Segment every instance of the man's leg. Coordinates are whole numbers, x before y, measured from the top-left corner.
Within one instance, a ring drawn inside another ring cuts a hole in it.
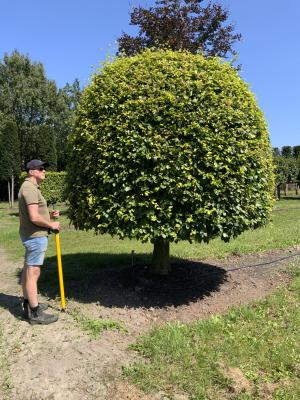
[[[26,287],[26,282],[28,281],[30,287],[33,283],[33,281],[29,276],[29,279],[25,278],[27,274],[31,275],[31,272],[26,270],[34,267],[31,266],[27,267],[25,263],[24,265],[21,276],[21,282],[24,300],[22,305],[24,314],[23,315],[26,320],[29,316],[28,312],[28,308],[29,304],[28,295]],[[38,303],[39,306],[42,311],[44,311],[48,309],[48,304],[46,303]],[[37,294],[37,281],[34,290]],[[32,303],[36,303],[33,298]],[[36,266],[36,268],[41,268],[38,266]],[[36,294],[36,298],[38,297]]]
[[[38,237],[34,238],[30,238],[24,241],[23,242],[25,249],[25,260],[21,278],[21,281],[24,299],[24,307],[28,301],[32,308],[38,305],[37,294],[37,282],[39,278],[40,274],[40,268],[43,264],[45,253],[47,246],[48,241],[47,237]]]
[[[23,285],[23,280],[22,282],[22,286],[25,300],[26,299],[28,299],[29,304],[31,308],[34,308],[38,306],[38,305],[37,283],[40,276],[40,266],[26,266],[25,269],[23,267],[22,279],[24,279],[24,287]],[[26,292],[26,296],[25,298],[25,294]]]
[[[21,275],[21,283],[23,294],[24,299],[28,300],[28,297],[26,289],[26,269],[27,267],[25,263],[24,264]]]
[[[38,303],[37,283],[40,276],[40,266],[34,266],[27,266],[24,270],[25,290],[27,294],[28,298],[28,316],[30,324],[50,324],[57,321],[58,317],[59,316],[46,314],[42,311],[47,308],[47,305],[41,304]]]
[[[47,308],[47,304],[38,304],[38,298],[37,283],[40,276],[40,270],[44,260],[45,252],[47,248],[47,237],[38,237],[34,238],[31,238],[23,242],[26,249],[25,258],[25,264],[22,273],[22,277],[21,279],[24,297],[24,304],[23,302],[25,318],[28,318],[31,324],[49,324],[58,320],[58,316],[45,314],[43,311]]]

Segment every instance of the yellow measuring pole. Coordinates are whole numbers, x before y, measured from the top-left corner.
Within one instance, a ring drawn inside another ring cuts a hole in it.
[[[61,306],[62,310],[65,310],[66,305],[65,304],[65,298],[64,287],[63,274],[61,257],[61,253],[60,242],[59,233],[55,233],[56,250],[57,258],[58,271],[59,281],[60,292],[61,300]]]

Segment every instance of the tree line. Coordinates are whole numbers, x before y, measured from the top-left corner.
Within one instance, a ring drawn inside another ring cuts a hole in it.
[[[279,187],[282,183],[286,183],[297,182],[299,185],[300,179],[300,144],[295,146],[284,146],[280,148],[276,147],[273,148],[273,158],[275,169],[276,186],[277,192],[277,196],[280,197],[280,192]]]
[[[55,81],[47,79],[42,62],[33,62],[28,55],[21,54],[16,50],[11,54],[5,54],[0,64],[0,181],[8,183],[9,198],[13,200],[14,180],[18,178],[24,165],[29,159],[38,158],[47,160],[50,164],[52,170],[60,171],[66,169],[67,157],[67,139],[74,125],[76,111],[82,90],[77,79],[71,84],[67,83],[64,88],[58,89]],[[203,0],[156,0],[155,5],[148,8],[134,7],[130,14],[130,24],[138,27],[138,33],[135,37],[124,33],[118,40],[118,55],[122,57],[128,57],[140,52],[146,48],[169,49],[177,51],[185,50],[195,54],[200,52],[206,56],[217,56],[225,58],[236,53],[233,47],[235,43],[241,39],[241,35],[234,32],[234,25],[228,22],[229,14],[228,10],[216,3],[210,2],[207,6],[202,5]]]
[[[67,83],[64,87],[59,89],[54,81],[47,79],[43,64],[39,62],[33,62],[28,55],[21,54],[16,50],[11,54],[5,54],[0,64],[0,181],[8,183],[8,196],[11,203],[14,198],[14,183],[24,168],[25,163],[32,158],[38,158],[47,160],[52,170],[65,170],[66,163],[67,138],[74,124],[76,108],[82,91],[78,79],[71,84]]]

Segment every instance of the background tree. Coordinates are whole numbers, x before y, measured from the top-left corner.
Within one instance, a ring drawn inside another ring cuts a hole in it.
[[[74,126],[75,120],[76,111],[79,103],[82,91],[80,87],[80,83],[78,79],[74,79],[76,80],[71,84],[67,83],[63,88],[59,90],[59,101],[57,104],[58,112],[61,117],[57,122],[55,126],[57,135],[56,138],[57,160],[57,167],[58,171],[62,171],[66,169],[67,157],[67,140]]]
[[[7,182],[9,206],[13,208],[14,202],[14,194],[15,178],[19,177],[20,171],[20,148],[17,129],[16,123],[11,119],[7,118],[4,114],[0,112],[0,179]]]
[[[289,158],[287,157],[292,157],[292,146],[283,146],[281,150],[281,155],[284,157]]]
[[[0,111],[15,122],[17,129],[18,137],[20,145],[20,157],[19,155],[20,166],[33,157],[36,158],[44,158],[50,161],[54,170],[56,168],[57,158],[56,150],[57,144],[60,150],[59,157],[62,158],[61,152],[61,148],[66,149],[62,145],[65,141],[64,132],[69,126],[70,114],[68,100],[62,91],[58,91],[55,82],[47,79],[43,65],[39,63],[32,62],[28,56],[20,54],[18,51],[14,51],[11,55],[5,54],[0,66]]]
[[[299,158],[300,156],[300,145],[296,145],[298,146],[294,146],[292,152],[292,156],[295,158]]]
[[[298,187],[300,187],[300,155],[296,160],[297,169],[298,173],[297,171],[297,175],[296,179],[298,183]]]
[[[217,59],[194,55],[188,52],[158,51],[146,51],[133,57],[122,57],[106,65],[85,90],[81,100],[74,132],[70,138],[70,158],[68,166],[68,197],[70,204],[70,217],[77,229],[94,229],[96,233],[105,233],[152,242],[154,246],[151,272],[166,274],[169,270],[169,243],[181,240],[207,242],[218,236],[227,241],[248,229],[260,227],[267,222],[272,204],[273,174],[271,151],[265,122],[252,94],[233,68]]]
[[[47,125],[42,125],[40,126],[32,126],[29,132],[32,139],[27,149],[27,159],[29,160],[35,158],[46,160],[50,164],[49,169],[54,171],[56,170],[57,162],[56,134],[55,128]]]
[[[283,184],[297,181],[298,176],[299,172],[299,168],[297,164],[297,159],[291,157],[287,157],[275,155],[273,156],[273,160],[275,168],[275,179],[277,195],[277,198],[280,199],[281,195],[280,189],[280,185]]]
[[[280,188],[282,184],[300,181],[300,146],[298,145],[296,146],[284,146],[280,149],[277,147],[273,148],[273,159],[275,168],[276,182],[276,188],[277,198],[281,198]]]
[[[233,48],[233,44],[241,39],[241,34],[234,34],[234,26],[227,23],[229,12],[219,4],[209,3],[204,8],[201,4],[204,0],[157,0],[154,7],[148,9],[141,7],[132,8],[131,17],[131,25],[139,26],[139,31],[138,36],[134,37],[124,33],[118,40],[119,52],[128,56],[135,54],[146,48],[154,48],[161,49],[168,48],[176,51],[185,49],[193,53],[202,52],[204,55],[225,57],[229,53],[236,54]]]

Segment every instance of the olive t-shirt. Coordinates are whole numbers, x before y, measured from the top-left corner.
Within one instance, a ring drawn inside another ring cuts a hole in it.
[[[42,195],[38,185],[30,180],[29,178],[26,178],[20,188],[18,196],[19,207],[20,227],[19,231],[20,235],[23,240],[32,237],[42,237],[48,235],[48,228],[38,226],[32,223],[30,219],[27,206],[30,204],[38,204],[38,211],[41,216],[48,221],[50,221],[49,211],[48,210],[46,201]]]

